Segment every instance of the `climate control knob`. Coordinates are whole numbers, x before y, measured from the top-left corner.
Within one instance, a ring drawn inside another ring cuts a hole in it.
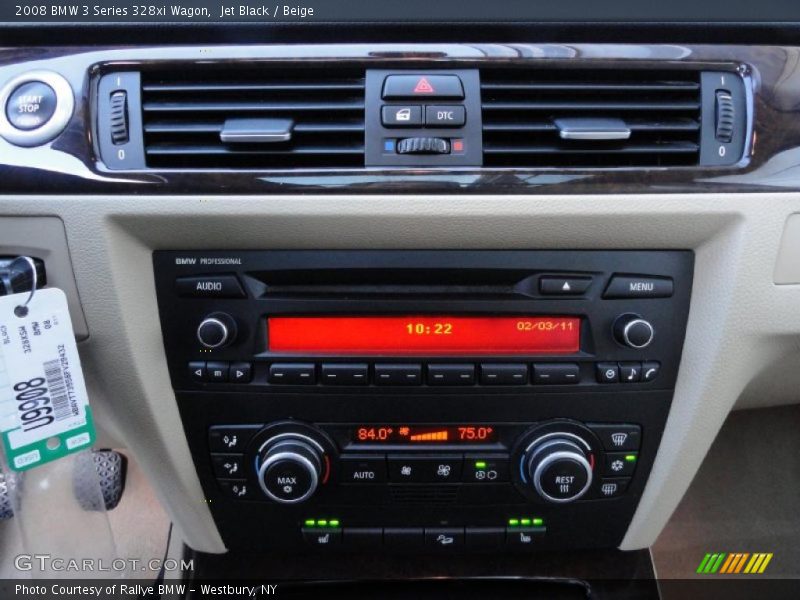
[[[221,348],[230,344],[235,340],[237,332],[236,322],[232,317],[224,313],[212,313],[202,320],[197,329],[197,340],[205,347],[211,349]]]
[[[633,314],[625,314],[617,318],[614,325],[614,333],[615,337],[619,343],[632,348],[639,349],[645,348],[652,343],[654,336],[654,329],[651,323],[637,315]]]
[[[528,446],[523,457],[523,466],[530,482],[536,491],[544,500],[554,503],[567,503],[577,500],[588,491],[592,483],[593,473],[589,458],[589,448],[581,438],[573,434],[561,432],[556,432],[540,436]]]
[[[293,504],[302,502],[311,497],[319,486],[322,469],[322,451],[314,441],[301,435],[289,434],[282,434],[270,439],[263,445],[259,455],[257,466],[258,481],[265,495],[276,502],[284,504]]]

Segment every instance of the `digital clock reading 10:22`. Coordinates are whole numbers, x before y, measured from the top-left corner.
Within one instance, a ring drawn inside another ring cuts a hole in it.
[[[431,325],[423,322],[415,322],[406,324],[407,332],[412,335],[453,335],[453,324],[448,322],[436,322]]]
[[[579,351],[581,318],[575,317],[516,316],[461,316],[449,315],[415,316],[284,316],[268,318],[268,347],[271,352],[320,353],[339,355],[508,355],[570,354]]]

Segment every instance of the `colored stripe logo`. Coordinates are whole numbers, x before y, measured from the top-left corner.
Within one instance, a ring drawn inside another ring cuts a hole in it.
[[[773,553],[706,553],[695,573],[702,574],[760,574],[764,573],[773,556]]]

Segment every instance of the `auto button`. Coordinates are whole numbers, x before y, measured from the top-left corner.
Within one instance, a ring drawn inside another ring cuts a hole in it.
[[[342,484],[369,484],[384,483],[387,477],[386,466],[386,460],[384,455],[369,456],[349,455],[344,454],[340,458],[340,479]]]

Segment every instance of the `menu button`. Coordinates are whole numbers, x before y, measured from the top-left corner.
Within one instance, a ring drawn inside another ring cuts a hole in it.
[[[662,298],[671,297],[673,293],[673,280],[668,278],[648,277],[626,276],[613,276],[604,294],[604,298],[609,299],[638,298]]]

